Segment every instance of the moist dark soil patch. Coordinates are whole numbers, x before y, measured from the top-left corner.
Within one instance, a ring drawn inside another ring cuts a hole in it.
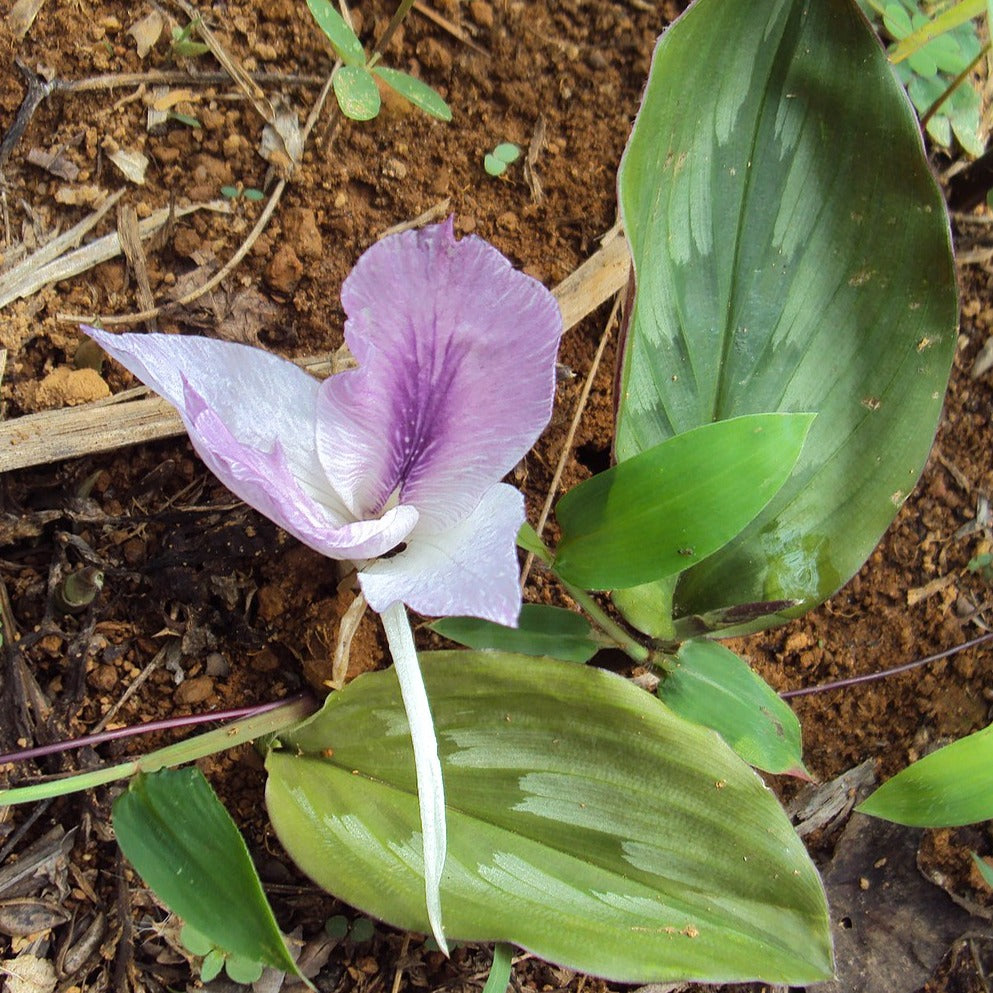
[[[596,0],[544,3],[439,0],[432,6],[458,33],[415,11],[390,45],[387,61],[434,84],[454,109],[454,123],[445,126],[389,97],[375,122],[337,125],[329,108],[322,114],[277,212],[234,273],[198,303],[158,318],[159,330],[203,333],[256,343],[288,356],[331,354],[341,345],[340,283],[361,253],[383,231],[429,212],[455,215],[456,231],[484,235],[530,274],[553,286],[591,255],[615,220],[615,173],[648,69],[654,39],[678,5]],[[90,730],[144,672],[146,679],[115,716],[118,724],[269,700],[327,681],[338,621],[347,602],[333,564],[291,540],[216,484],[181,438],[0,476],[0,577],[20,643],[4,637],[2,746],[30,737],[40,742]],[[991,548],[989,529],[974,524],[993,491],[992,373],[971,377],[972,362],[993,331],[989,266],[961,266],[963,312],[960,345],[938,438],[921,483],[859,575],[824,606],[800,621],[734,645],[781,691],[864,674],[954,647],[988,630],[991,582],[967,564]],[[146,129],[148,83],[52,94],[40,104],[2,169],[3,264],[84,218],[101,196],[120,189],[139,220],[159,208],[218,199],[222,185],[271,191],[275,178],[257,151],[262,121],[231,83],[169,83],[170,92],[187,89],[172,109],[201,123],[196,129],[175,118],[151,133]],[[44,932],[37,953],[55,962],[91,925],[103,927],[92,949],[60,974],[60,988],[178,988],[191,979],[172,924],[147,929],[165,916],[118,857],[107,824],[111,789],[52,802],[18,835],[31,810],[0,813],[0,835],[17,855],[52,828],[76,829],[56,890],[71,918]],[[936,746],[990,722],[993,676],[988,645],[888,680],[794,700],[804,730],[806,766],[820,780],[871,758],[886,777]],[[0,397],[6,419],[136,385],[118,366],[70,376],[82,335],[59,314],[125,315],[142,309],[133,272],[119,259],[6,307],[0,321],[0,346],[8,350]],[[27,92],[27,74],[64,81],[161,70],[216,72],[213,58],[171,59],[166,36],[142,59],[128,30],[154,8],[114,0],[47,0],[22,39],[0,25],[0,120],[9,128]],[[302,2],[233,0],[199,12],[246,71],[268,73],[263,90],[305,119],[331,66],[328,50]],[[203,764],[251,847],[284,928],[311,940],[341,907],[302,878],[279,849],[262,812],[263,771],[254,750],[243,748]],[[370,942],[338,942],[319,978],[322,990],[399,989],[479,988],[489,953],[462,947],[447,961],[417,937],[380,927]],[[202,211],[174,221],[145,248],[150,291],[156,303],[174,299],[225,263],[243,242],[264,206],[240,196],[226,213]],[[607,323],[606,306],[565,336],[555,417],[535,451],[511,474],[537,519],[583,382]],[[611,440],[613,347],[608,345],[561,484],[565,490],[607,465]],[[993,835],[982,827],[929,836],[921,859],[957,896],[989,906],[968,853],[993,854]],[[103,567],[107,586],[90,608],[77,615],[52,614],[51,593],[66,570],[87,564]],[[602,984],[531,960],[514,973],[528,989],[601,989]],[[482,155],[503,140],[536,149],[527,178],[520,161],[500,180],[485,175]],[[365,620],[353,649],[350,675],[385,664],[382,640],[374,620]],[[391,4],[362,0],[352,8],[359,34],[369,44],[388,23]],[[954,952],[933,989],[977,989],[973,957]],[[122,148],[148,156],[143,186],[128,182],[110,158]],[[525,594],[532,601],[561,602],[562,594],[535,571]],[[39,762],[38,771],[82,768],[98,760],[87,753]],[[61,177],[31,163],[38,150],[61,154]],[[8,959],[30,940],[10,935],[3,950]],[[126,745],[101,748],[101,761],[129,751]],[[162,11],[183,26],[189,17],[171,4]],[[93,234],[115,229],[112,210]],[[775,784],[787,799],[798,787],[789,782]]]

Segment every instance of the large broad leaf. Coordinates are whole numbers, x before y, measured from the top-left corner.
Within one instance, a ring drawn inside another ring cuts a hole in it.
[[[993,724],[936,751],[911,765],[886,782],[857,808],[860,812],[910,826],[923,827],[952,827],[993,819]]]
[[[685,979],[735,981],[753,977],[798,985],[831,974],[829,926],[820,880],[780,807],[753,772],[712,732],[676,717],[658,700],[615,675],[565,662],[488,653],[452,652],[421,655],[440,746],[448,808],[448,857],[442,882],[444,930],[450,939],[515,942],[546,959],[619,981],[646,982]],[[268,756],[267,803],[275,830],[292,857],[319,884],[354,906],[403,928],[426,931],[415,777],[407,723],[393,673],[363,674]]]
[[[667,666],[667,673],[658,689],[659,696],[676,714],[715,730],[748,763],[771,773],[786,773],[809,778],[802,764],[801,730],[797,718],[786,702],[734,652],[712,641],[693,640],[683,643],[674,659]]]
[[[643,104],[622,163],[619,185],[622,214],[636,269],[637,294],[621,368],[616,453],[622,461],[701,424],[757,411],[814,411],[818,414],[793,476],[742,535],[683,576],[674,596],[677,615],[707,615],[740,604],[799,599],[795,614],[826,598],[859,568],[915,484],[931,445],[955,347],[956,295],[946,215],[939,191],[925,161],[915,118],[864,18],[851,0],[699,0],[659,41]],[[740,629],[755,630],[770,622],[759,617]]]
[[[218,948],[237,957],[267,964],[284,971],[298,973],[284,942],[240,832],[201,773],[195,767],[137,775],[113,805],[113,824],[119,845],[130,862],[163,903]]]
[[[738,534],[784,484],[797,460],[811,424],[811,415],[768,414],[747,416],[702,426],[663,442],[595,476],[566,493],[555,509],[563,533],[554,562],[555,571],[570,583],[586,589],[612,589],[632,587],[681,572],[705,558]]]

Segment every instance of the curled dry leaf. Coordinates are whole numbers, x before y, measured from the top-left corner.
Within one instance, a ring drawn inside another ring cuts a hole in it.
[[[145,58],[157,42],[165,25],[164,17],[159,11],[153,9],[150,13],[136,22],[129,28],[127,33],[136,41],[138,58]]]
[[[73,162],[65,157],[63,148],[51,152],[41,148],[36,147],[30,149],[27,155],[28,162],[45,170],[57,177],[74,183],[78,177],[80,170]]]

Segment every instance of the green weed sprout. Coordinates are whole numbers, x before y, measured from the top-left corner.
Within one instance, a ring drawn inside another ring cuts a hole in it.
[[[227,971],[228,977],[234,982],[247,985],[255,982],[261,977],[264,963],[234,954],[230,954],[217,947],[212,941],[188,924],[184,924],[180,933],[180,939],[183,945],[191,954],[201,957],[200,976],[202,982],[208,983],[217,977],[223,969]]]
[[[990,864],[973,852],[972,857],[983,879],[990,888],[993,889],[993,868]]]
[[[968,562],[967,567],[970,572],[979,573],[986,581],[993,581],[993,553],[985,552],[975,556]]]
[[[979,134],[981,119],[981,97],[973,85],[965,85],[969,71],[983,52],[975,21],[968,20],[938,34],[925,44],[914,46],[905,59],[899,51],[902,42],[931,23],[919,0],[894,0],[885,4],[879,0],[859,0],[864,12],[896,43],[890,51],[896,73],[921,117],[922,124],[932,139],[943,148],[950,149],[956,141],[970,155],[980,155],[985,148]]]
[[[333,89],[342,113],[352,120],[362,121],[374,119],[379,113],[381,102],[377,78],[424,112],[447,123],[452,117],[451,110],[437,92],[425,83],[406,73],[377,64],[379,60],[379,52],[375,51],[368,57],[361,42],[344,19],[327,0],[307,0],[308,6],[318,25],[328,38],[336,54],[343,64],[334,72]],[[380,44],[383,45],[412,4],[403,1]]]
[[[222,196],[233,201],[241,199],[252,202],[257,202],[265,199],[265,194],[260,190],[256,188],[226,185],[221,187],[220,192]]]
[[[170,47],[173,58],[190,57],[195,57],[205,54],[209,51],[209,46],[201,42],[191,40],[192,31],[198,26],[199,18],[195,18],[183,28],[176,27],[172,28],[172,38]]]
[[[520,157],[521,151],[520,147],[512,143],[500,143],[491,152],[486,154],[484,158],[484,167],[489,176],[500,177],[505,173],[508,167]]]
[[[360,916],[351,921],[344,915],[338,914],[328,919],[325,924],[325,931],[329,937],[342,939],[346,937],[356,943],[363,943],[371,940],[375,933],[375,923],[367,917]]]

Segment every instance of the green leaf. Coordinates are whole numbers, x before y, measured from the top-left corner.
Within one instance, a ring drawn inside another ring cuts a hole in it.
[[[504,650],[531,656],[546,656],[572,662],[587,662],[600,647],[592,638],[591,626],[583,617],[573,611],[546,605],[525,604],[522,608],[517,629],[470,617],[448,617],[428,625],[430,629],[455,642],[477,650]]]
[[[347,66],[363,66],[366,60],[364,49],[361,42],[341,15],[328,0],[307,0],[307,5],[318,25],[328,38],[337,55]]]
[[[281,970],[297,974],[296,966],[286,947],[240,832],[198,769],[188,768],[136,775],[126,791],[119,796],[113,806],[113,827],[122,851],[157,897],[213,946],[227,953],[262,961]]]
[[[167,115],[169,119],[174,120],[184,125],[193,129],[200,129],[202,126],[198,119],[192,116],[174,111],[169,111]]]
[[[229,977],[233,982],[245,985],[249,985],[255,982],[261,977],[263,970],[263,963],[254,960],[232,955],[225,960],[225,969]]]
[[[513,947],[506,943],[497,943],[494,948],[493,962],[482,993],[505,993],[509,987],[512,968]]]
[[[192,954],[197,956],[204,957],[215,947],[213,942],[198,931],[189,924],[184,924],[180,932],[180,939],[185,948]]]
[[[219,949],[213,948],[204,956],[200,971],[201,982],[208,983],[217,977],[223,969],[225,961],[224,953]]]
[[[498,177],[504,174],[508,164],[491,153],[487,153],[484,157],[484,169],[491,177]]]
[[[696,639],[683,644],[658,689],[658,695],[673,711],[686,719],[713,729],[748,763],[769,773],[785,773],[809,779],[802,761],[801,730],[798,720],[786,702],[735,653],[715,642]]]
[[[448,105],[434,89],[422,81],[406,73],[390,68],[377,65],[371,72],[383,79],[386,84],[414,105],[431,116],[445,122],[452,121],[452,112]]]
[[[677,633],[672,620],[672,596],[679,575],[675,575],[649,583],[624,589],[614,590],[611,595],[612,602],[629,624],[659,641],[677,641]]]
[[[566,581],[589,590],[632,587],[679,573],[712,554],[741,531],[771,499],[791,474],[811,425],[811,415],[756,414],[704,425],[661,443],[585,481],[564,496],[555,509],[563,533],[553,567]]]
[[[620,982],[753,979],[801,984],[831,976],[828,912],[819,878],[780,807],[761,781],[714,733],[676,717],[656,699],[613,674],[569,663],[490,653],[448,652],[420,656],[435,720],[446,784],[449,853],[441,886],[444,927],[450,940],[511,942],[554,962]],[[343,901],[401,928],[427,930],[415,779],[407,724],[394,674],[381,671],[361,676],[328,700],[320,714],[287,736],[268,756],[267,806],[279,839],[304,872]]]
[[[910,826],[921,827],[953,827],[993,819],[993,724],[940,749],[907,767],[880,787],[856,809],[863,813]]]
[[[526,520],[522,525],[517,535],[516,540],[518,547],[532,554],[546,565],[550,565],[553,557],[551,552],[543,542],[533,527]]]
[[[990,888],[993,889],[993,865],[979,857],[977,853],[973,852],[972,857],[983,879]]]
[[[658,43],[645,97],[620,168],[620,201],[637,277],[637,293],[621,365],[615,453],[621,462],[697,425],[759,411],[810,411],[818,414],[791,480],[739,536],[681,578],[674,597],[677,618],[762,601],[799,600],[794,616],[826,598],[858,570],[914,486],[931,446],[955,348],[957,311],[955,281],[945,206],[924,155],[917,122],[871,30],[850,0],[757,0],[747,3],[698,0]]]
[[[343,114],[351,120],[364,121],[373,119],[378,115],[381,104],[381,97],[373,75],[362,66],[343,65],[335,71],[332,82],[336,98]]]
[[[516,161],[519,157],[521,153],[520,147],[513,143],[500,143],[494,148],[492,153],[495,158],[509,165]]]
[[[944,33],[982,14],[986,8],[987,0],[962,0],[932,20],[924,19],[922,24],[911,34],[900,36],[902,40],[890,53],[890,62],[897,63],[910,56]]]

